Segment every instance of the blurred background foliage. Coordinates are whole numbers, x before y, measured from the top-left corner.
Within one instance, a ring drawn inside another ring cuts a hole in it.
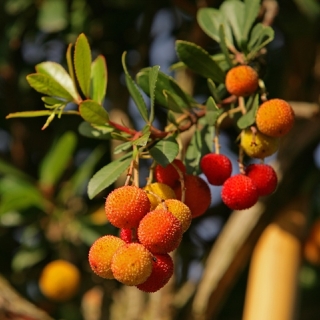
[[[119,284],[112,281],[103,281],[94,276],[88,266],[87,253],[90,245],[99,235],[116,233],[115,229],[106,223],[103,210],[104,200],[109,190],[89,201],[86,192],[87,180],[102,166],[111,161],[110,142],[89,139],[78,134],[78,129],[81,119],[74,116],[66,116],[54,121],[47,130],[41,131],[43,118],[14,119],[6,120],[6,115],[13,112],[42,109],[43,105],[39,94],[29,87],[26,81],[26,75],[33,72],[35,64],[49,60],[65,64],[65,53],[68,43],[75,41],[80,32],[84,32],[88,38],[94,55],[102,54],[106,57],[108,69],[108,85],[107,98],[104,105],[113,117],[125,116],[138,128],[139,118],[130,99],[125,85],[121,61],[122,51],[127,51],[128,68],[135,74],[143,67],[158,64],[162,71],[173,75],[169,68],[177,59],[174,49],[175,39],[181,39],[197,43],[213,54],[218,46],[202,32],[196,22],[196,10],[202,6],[219,7],[222,1],[170,0],[2,0],[0,6],[0,156],[0,272],[22,296],[48,312],[53,318],[71,320],[90,319],[83,310],[85,293],[97,286],[104,289],[102,319],[112,319],[108,310]],[[274,20],[275,40],[269,45],[264,76],[270,97],[279,97],[284,99],[318,104],[320,84],[320,2],[315,0],[278,0],[279,11]],[[197,284],[205,267],[203,263],[223,225],[228,219],[231,212],[218,201],[218,189],[213,189],[213,203],[209,213],[196,220],[185,236],[177,258],[176,286],[181,288],[188,279]],[[38,279],[42,268],[50,261],[59,258],[69,260],[80,268],[82,275],[80,290],[73,300],[63,303],[55,303],[45,298],[39,290]],[[301,269],[299,319],[307,320],[320,319],[320,310],[318,299],[320,292],[320,259],[312,262],[305,260]],[[304,172],[313,174],[310,209],[307,235],[313,223],[320,215],[319,201],[320,197],[320,146],[313,142],[308,153],[310,166]],[[217,318],[222,320],[241,319],[248,271],[246,267],[234,284]],[[205,101],[209,93],[205,80],[187,71],[185,80],[179,80],[184,87],[192,87],[191,93],[198,99]],[[227,144],[234,140],[235,134],[231,128],[226,127],[221,138]],[[176,319],[187,319],[188,302],[176,314]],[[165,123],[165,111],[157,110],[158,126],[163,127]],[[304,177],[297,181],[305,186]],[[302,166],[305,159],[302,154],[300,161]],[[273,0],[264,0],[266,5]]]

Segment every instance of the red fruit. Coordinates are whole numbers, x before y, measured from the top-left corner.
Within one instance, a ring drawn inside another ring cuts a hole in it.
[[[200,216],[206,212],[209,207],[211,203],[211,194],[210,189],[207,183],[201,178],[197,176],[187,174],[184,176],[185,192],[185,204],[190,208],[193,218]],[[180,182],[174,189],[177,199],[181,200],[181,195],[182,195]]]
[[[105,210],[107,218],[112,225],[119,228],[136,228],[143,216],[145,216],[150,210],[151,205],[148,197],[146,192],[138,187],[132,186],[123,186],[116,189],[109,194],[106,200],[105,205]]]
[[[158,164],[155,168],[155,172],[154,170],[156,180],[161,183],[163,183],[171,187],[173,187],[175,184],[179,179],[179,174],[175,167],[170,163],[166,167],[162,167],[162,166]],[[178,159],[174,159],[172,163],[179,168],[183,175],[186,171],[186,168],[182,161]]]
[[[132,241],[132,230],[130,229],[121,228],[119,234],[120,238],[127,243],[131,243]]]
[[[270,194],[273,193],[277,186],[278,181],[277,176],[274,170],[270,165],[264,164],[250,164],[246,169],[245,171],[247,176],[252,179],[257,188],[259,196],[265,196]]]
[[[147,249],[153,253],[158,253],[162,254],[167,253],[172,251],[178,247],[181,241],[182,237],[182,226],[180,222],[173,214],[166,210],[162,209],[157,209],[147,214],[141,221],[138,228],[137,232],[140,243],[144,245]]]
[[[231,175],[232,170],[232,166],[231,162],[227,156],[221,154],[209,153],[202,157],[200,164],[202,171],[207,178],[209,183],[213,185],[219,186],[223,184]]]
[[[153,254],[153,265],[152,272],[148,279],[143,283],[136,287],[142,291],[151,293],[157,291],[166,285],[172,276],[174,269],[174,264],[172,259],[169,254]]]
[[[242,174],[237,174],[227,179],[223,185],[221,192],[221,197],[223,202],[231,209],[236,210],[240,210],[247,209],[253,206],[257,202],[259,194],[257,188],[252,179]]]

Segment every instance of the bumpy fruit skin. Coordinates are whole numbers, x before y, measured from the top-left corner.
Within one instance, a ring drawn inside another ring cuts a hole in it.
[[[106,200],[105,205],[105,210],[107,218],[111,224],[119,228],[136,228],[144,215],[150,211],[150,202],[148,197],[145,191],[137,187],[133,186],[123,186],[116,189],[109,194]]]
[[[172,259],[169,254],[154,254],[153,261],[153,265],[152,272],[148,279],[143,283],[137,286],[138,289],[142,291],[152,293],[157,291],[164,287],[168,282],[173,274],[174,268],[174,264]]]
[[[258,131],[254,135],[250,128],[246,128],[248,129],[243,130],[241,134],[241,146],[245,153],[250,157],[254,158],[263,159],[274,154],[278,150],[279,146],[279,138],[272,137],[265,135]]]
[[[119,248],[125,244],[125,241],[115,236],[110,235],[106,235],[99,238],[92,244],[89,251],[88,258],[90,266],[94,273],[103,278],[109,279],[113,279],[114,277],[111,270],[111,264],[112,258],[114,254]]]
[[[179,180],[179,174],[175,167],[171,164],[167,165],[166,167],[162,167],[162,166],[158,164],[155,168],[154,175],[155,173],[155,178],[158,182],[163,183],[171,187],[174,187],[175,183]],[[186,168],[182,161],[178,159],[174,159],[172,163],[179,169],[183,175],[186,171]]]
[[[144,245],[147,249],[153,253],[158,253],[162,254],[167,253],[172,251],[178,247],[182,239],[182,226],[180,222],[173,214],[166,210],[162,209],[157,209],[147,214],[141,221],[137,230],[138,239],[140,243]]]
[[[187,174],[184,176],[185,190],[185,204],[190,208],[193,218],[200,216],[206,212],[209,207],[211,203],[211,194],[210,189],[207,183],[201,178],[197,176]],[[180,182],[174,189],[176,194],[176,198],[180,200],[182,195]]]
[[[151,204],[151,206],[150,211],[154,210],[157,206],[160,203],[164,200],[171,199],[175,199],[176,197],[175,193],[172,188],[167,185],[163,183],[156,182],[148,185],[144,187],[144,190],[147,191],[147,195]]]
[[[256,187],[252,180],[248,177],[242,174],[238,174],[233,176],[226,180],[226,181],[223,185],[221,192],[221,196],[222,200],[230,209],[235,210],[242,210],[247,209],[253,206],[257,202],[258,198],[258,192]]]
[[[232,169],[232,165],[230,160],[227,156],[220,154],[210,153],[203,156],[200,162],[200,166],[203,173],[204,173],[210,184],[218,186],[222,185],[231,175]]]
[[[292,128],[294,124],[295,117],[294,112],[290,104],[285,101],[281,99],[272,99],[263,103],[258,109],[256,116],[256,123],[259,130],[264,134],[273,137],[281,137],[287,134]]]
[[[160,209],[165,209],[172,213],[180,222],[182,226],[182,231],[183,233],[188,230],[191,224],[192,218],[192,214],[190,208],[184,203],[179,200],[175,199],[170,199],[166,200],[157,206],[155,210]]]
[[[122,240],[127,243],[129,243],[133,242],[132,239],[132,229],[127,229],[121,228],[119,231],[119,235]]]
[[[256,185],[259,196],[265,196],[270,194],[274,192],[277,186],[278,181],[276,173],[273,168],[269,165],[265,164],[251,164],[246,168],[245,172],[248,177],[251,178],[255,185]]]
[[[241,65],[232,68],[228,71],[226,76],[225,83],[226,88],[230,94],[238,96],[247,96],[253,93],[258,89],[259,83],[259,78],[258,74],[252,67],[245,65]]]
[[[56,260],[47,264],[42,271],[39,280],[39,286],[41,291],[46,297],[55,301],[61,302],[66,301],[70,299],[77,293],[79,286],[81,277],[80,272],[76,266],[64,260]]]
[[[140,284],[146,281],[151,274],[152,270],[152,255],[142,244],[136,243],[130,243],[122,246],[117,250],[113,256],[111,267],[114,278],[120,282],[126,285],[131,286],[135,286]]]

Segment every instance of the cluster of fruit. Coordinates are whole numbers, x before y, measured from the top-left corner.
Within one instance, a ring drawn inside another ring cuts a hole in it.
[[[265,196],[271,194],[277,188],[277,176],[273,168],[266,164],[251,164],[245,168],[240,168],[242,172],[231,177],[232,167],[230,160],[224,155],[211,153],[204,156],[201,160],[201,168],[211,185],[222,185],[221,197],[223,202],[230,208],[234,210],[241,210],[250,208],[255,204],[260,196]],[[251,158],[264,160],[264,158],[272,155],[278,150],[279,144],[279,139],[288,133],[291,129],[294,123],[294,113],[292,107],[285,101],[281,99],[271,99],[265,101],[259,106],[255,115],[255,124],[242,130],[241,135],[240,149]],[[240,65],[229,70],[226,76],[225,84],[229,93],[237,97],[245,97],[254,94],[259,87],[259,75],[253,68],[247,65]],[[241,158],[240,167],[244,165]]]
[[[154,292],[160,289],[169,281],[173,274],[174,265],[170,253],[178,247],[182,239],[183,233],[189,228],[192,218],[203,214],[209,207],[211,200],[210,190],[206,182],[199,177],[186,174],[186,170],[182,161],[176,159],[165,168],[157,165],[154,172],[157,181],[141,188],[131,185],[127,185],[117,188],[108,195],[105,204],[105,210],[108,221],[114,226],[119,228],[119,237],[112,235],[106,235],[99,238],[93,243],[89,251],[89,263],[93,271],[102,278],[115,279],[126,285],[135,286],[139,289],[146,292]],[[182,191],[180,179],[184,181],[184,191]],[[181,197],[185,197],[185,202],[180,201]]]

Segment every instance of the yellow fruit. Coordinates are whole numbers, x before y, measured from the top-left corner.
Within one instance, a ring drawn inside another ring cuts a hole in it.
[[[183,233],[189,228],[192,220],[192,216],[190,208],[185,204],[179,200],[175,199],[170,199],[166,200],[157,206],[155,210],[161,209],[165,209],[165,208],[175,216],[180,222],[182,226],[182,229]]]
[[[246,128],[248,129],[243,130],[241,134],[241,146],[245,153],[252,158],[256,158],[263,159],[266,157],[270,156],[275,153],[278,149],[279,145],[279,139],[273,137],[267,136],[258,131],[254,135],[250,128]]]
[[[150,211],[154,210],[157,206],[159,204],[164,200],[171,199],[175,199],[176,197],[175,193],[172,188],[167,185],[163,183],[156,182],[148,185],[144,187],[144,190],[147,191],[147,194],[151,204],[151,208]]]
[[[253,93],[258,89],[259,81],[259,77],[257,73],[254,69],[249,66],[245,65],[242,65],[231,68],[228,72],[226,76],[225,83],[226,88],[230,94],[238,96],[247,96]]]
[[[99,238],[93,243],[89,251],[88,258],[91,269],[99,276],[103,278],[109,279],[113,279],[114,277],[111,270],[111,264],[112,258],[114,254],[121,246],[125,244],[123,240],[115,236],[111,235],[107,235]]]
[[[136,243],[130,243],[120,247],[115,253],[113,257],[111,267],[114,277],[120,282],[126,285],[130,286],[134,286],[142,283],[146,281],[151,274],[152,270],[152,255],[142,244]]]
[[[66,301],[72,298],[77,292],[79,287],[80,281],[80,272],[76,266],[64,260],[56,260],[47,264],[42,271],[39,281],[39,286],[41,291],[44,295],[50,299],[61,302]]]
[[[266,135],[273,137],[281,137],[285,135],[292,129],[294,122],[294,113],[292,107],[285,101],[281,99],[272,99],[263,103],[259,108],[256,115],[256,123],[259,131]]]

